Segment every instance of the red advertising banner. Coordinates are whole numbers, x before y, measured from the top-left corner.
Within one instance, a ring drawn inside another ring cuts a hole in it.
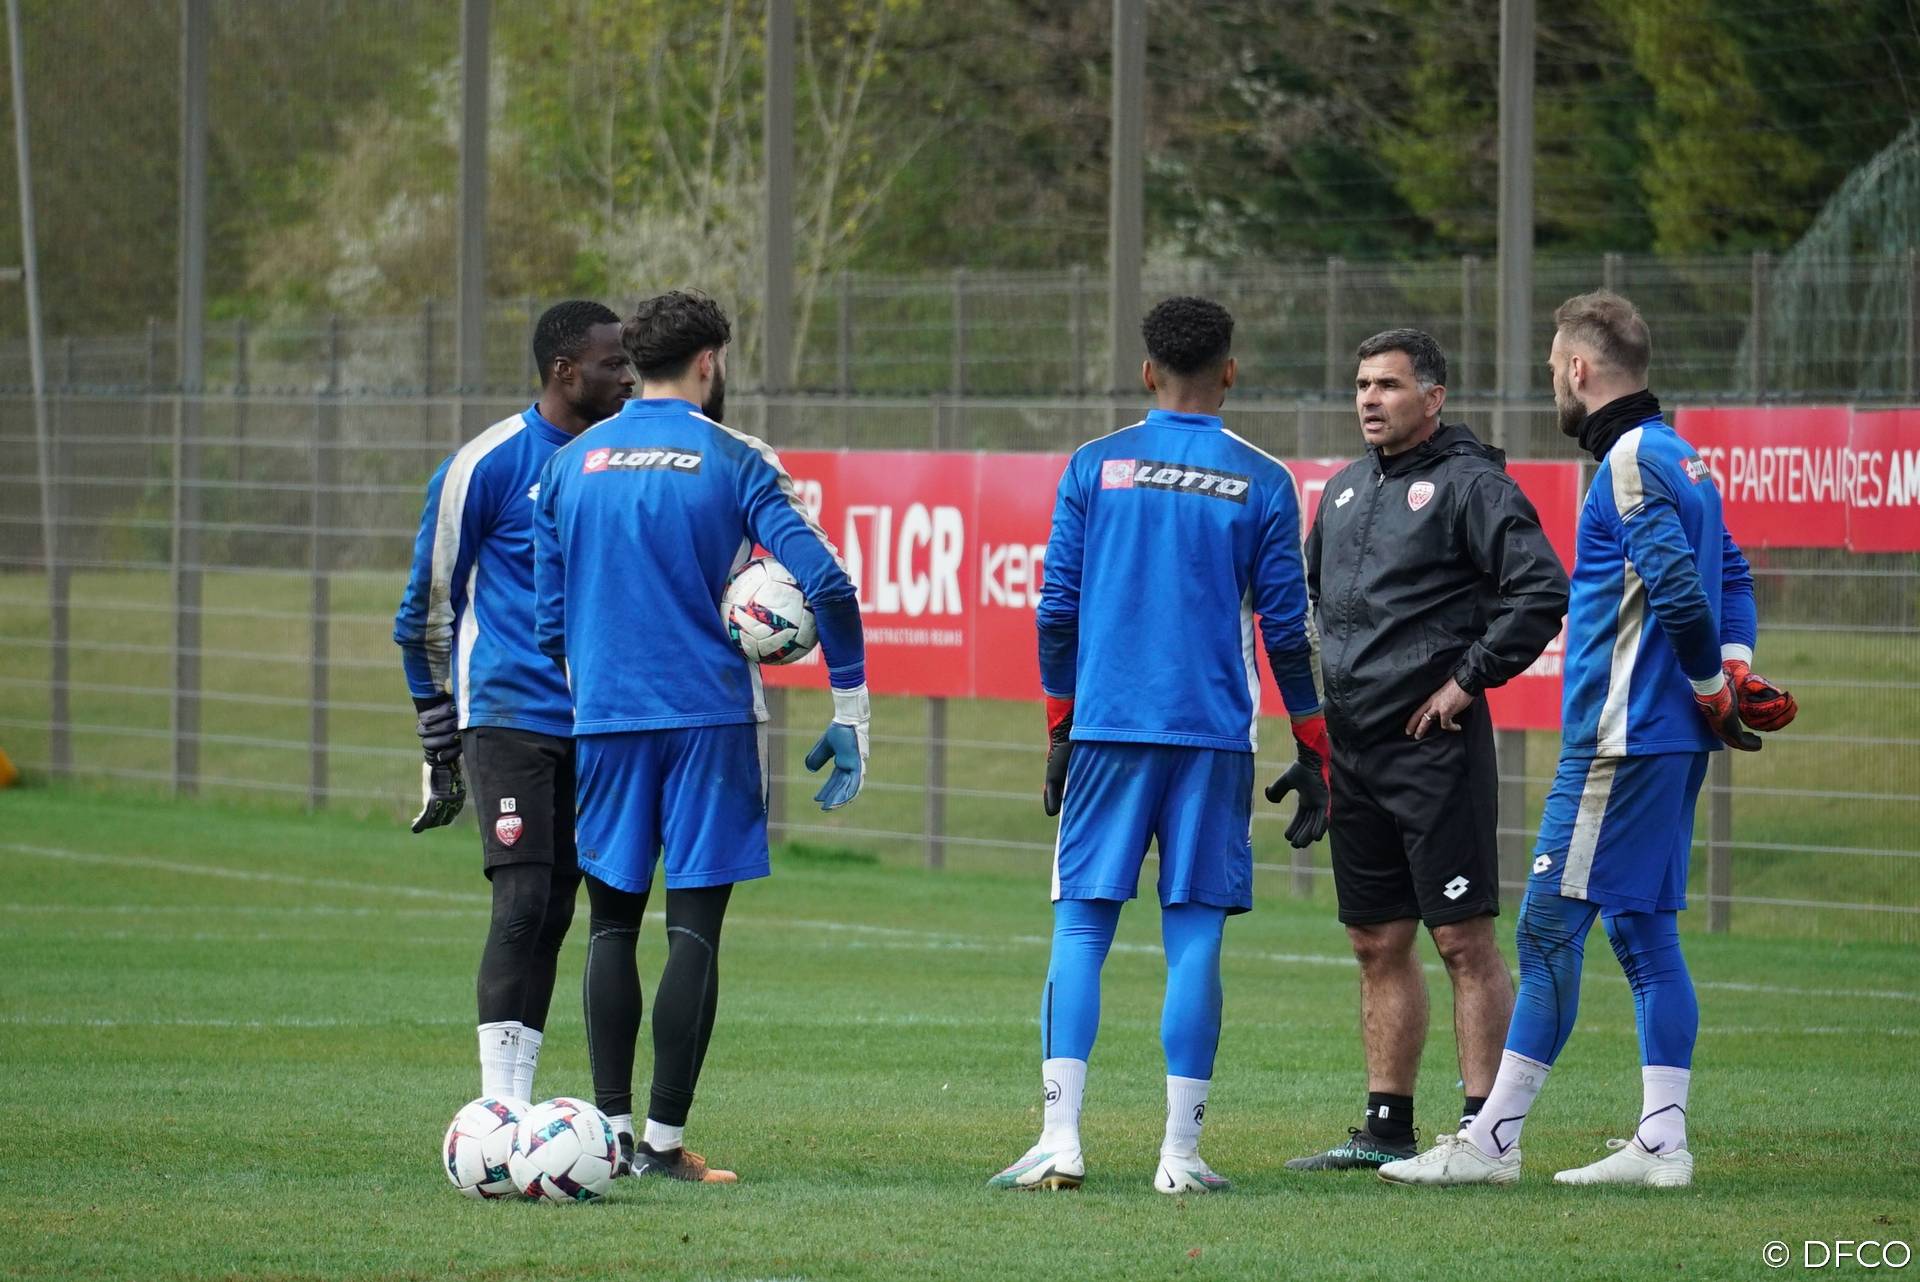
[[[1849,442],[1852,413],[1845,407],[1782,406],[1681,409],[1675,415],[1676,430],[1699,452],[1720,491],[1728,530],[1743,548],[1847,546],[1848,491],[1855,478]]]
[[[866,634],[870,683],[877,692],[923,696],[1034,699],[1039,691],[1035,618],[1054,497],[1067,455],[795,451],[781,455],[802,500],[838,546],[858,591]],[[1509,468],[1533,500],[1557,552],[1571,562],[1579,497],[1577,466],[1562,462],[1522,462]],[[1530,671],[1493,696],[1491,705],[1502,728],[1554,728],[1559,724],[1560,646],[1558,640]],[[1310,521],[1326,481],[1346,463],[1343,459],[1290,462]],[[763,672],[771,685],[824,686],[825,672],[817,651],[800,663]],[[1263,662],[1264,710],[1277,716],[1285,711]]]
[[[1902,552],[1920,550],[1920,408],[1853,413],[1850,447],[1855,463],[1856,483],[1848,489],[1848,547],[1855,552]]]

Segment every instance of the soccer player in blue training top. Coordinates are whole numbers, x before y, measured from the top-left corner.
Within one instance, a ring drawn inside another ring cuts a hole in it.
[[[578,762],[578,848],[591,906],[584,998],[596,1101],[620,1134],[625,1170],[698,1182],[735,1180],[683,1146],[683,1135],[717,1007],[717,950],[732,885],[768,875],[768,744],[761,676],[729,640],[719,607],[724,585],[760,544],[794,574],[813,609],[832,687],[833,721],[805,759],[810,770],[834,766],[815,799],[828,810],[850,803],[860,789],[868,747],[869,705],[857,595],[833,545],[796,495],[794,484],[768,445],[721,423],[730,324],[719,306],[704,296],[674,291],[642,302],[623,327],[624,344],[641,376],[641,397],[548,461],[536,515],[536,621],[538,648],[566,665],[572,690]],[[642,1006],[635,952],[655,866],[664,845],[667,954],[653,1009],[653,1083],[644,1132],[636,1138],[632,1115],[632,1074]]]
[[[1268,789],[1269,800],[1301,793],[1287,837],[1300,848],[1325,835],[1328,809],[1328,748],[1302,558],[1302,524],[1293,477],[1282,463],[1227,430],[1216,414],[1235,378],[1231,315],[1211,300],[1175,296],[1145,317],[1143,381],[1158,403],[1144,420],[1079,448],[1059,484],[1036,621],[1050,742],[1042,800],[1047,815],[1061,814],[1053,871],[1054,936],[1040,1012],[1045,1125],[1036,1145],[989,1182],[1002,1189],[1078,1188],[1085,1174],[1079,1125],[1084,1082],[1100,1016],[1100,975],[1124,901],[1135,897],[1148,843],[1156,843],[1167,982],[1160,1034],[1167,1061],[1168,1115],[1153,1187],[1166,1194],[1220,1192],[1230,1187],[1197,1153],[1221,1022],[1220,954],[1225,917],[1252,907],[1251,823],[1259,690],[1256,655],[1261,638],[1293,722],[1299,760]]]
[[[1520,1130],[1576,1019],[1586,935],[1598,915],[1633,991],[1642,1058],[1643,1104],[1632,1139],[1610,1141],[1607,1158],[1554,1176],[1557,1183],[1686,1187],[1693,1178],[1685,1115],[1699,1008],[1677,936],[1677,912],[1684,907],[1695,803],[1712,750],[1761,748],[1750,729],[1779,730],[1796,715],[1792,696],[1750,673],[1757,622],[1749,565],[1725,528],[1720,493],[1694,449],[1664,422],[1646,379],[1652,347],[1647,325],[1632,304],[1610,292],[1572,297],[1556,311],[1550,362],[1559,425],[1600,463],[1580,514],[1569,611],[1561,760],[1545,808],[1517,936],[1521,981],[1496,1083],[1473,1123],[1420,1155],[1381,1167],[1383,1179],[1408,1184],[1512,1183],[1520,1177]]]
[[[412,825],[414,833],[451,823],[462,807],[470,777],[483,841],[483,869],[491,883],[492,917],[478,972],[478,1027],[482,1095],[529,1101],[561,946],[572,919],[579,878],[574,846],[572,709],[563,675],[533,645],[533,512],[540,469],[556,450],[592,424],[617,412],[634,384],[616,313],[598,303],[568,300],[549,309],[536,324],[532,348],[544,384],[536,404],[486,430],[444,462],[429,483],[409,582],[394,625],[425,751],[423,809]]]

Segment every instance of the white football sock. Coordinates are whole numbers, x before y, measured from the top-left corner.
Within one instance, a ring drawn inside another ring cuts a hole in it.
[[[649,1117],[646,1122],[643,1143],[657,1153],[665,1153],[683,1147],[684,1126],[668,1126]]]
[[[610,1115],[609,1120],[616,1134],[626,1136],[631,1140],[634,1135],[633,1117],[631,1113],[616,1115]]]
[[[1043,1061],[1044,1122],[1040,1142],[1041,1147],[1057,1150],[1077,1150],[1081,1147],[1079,1125],[1088,1061],[1078,1059],[1054,1058]]]
[[[1524,1121],[1550,1070],[1550,1066],[1508,1050],[1503,1053],[1495,1083],[1473,1124],[1467,1134],[1485,1155],[1497,1158],[1517,1146]]]
[[[482,1080],[481,1095],[500,1099],[525,1099],[514,1093],[515,1076],[519,1060],[519,1041],[523,1026],[519,1021],[504,1021],[477,1025],[479,1053]]]
[[[514,1076],[514,1098],[531,1102],[535,1099],[532,1093],[544,1032],[522,1026],[518,1041],[518,1056]]]
[[[1168,1075],[1167,1080],[1168,1114],[1161,1156],[1190,1158],[1196,1156],[1211,1080]]]
[[[1642,1070],[1643,1084],[1643,1110],[1634,1138],[1641,1148],[1651,1154],[1664,1154],[1687,1148],[1686,1111],[1690,1081],[1690,1070],[1671,1066],[1644,1066]]]

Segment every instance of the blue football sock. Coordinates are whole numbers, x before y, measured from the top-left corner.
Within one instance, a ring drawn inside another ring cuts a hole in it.
[[[1598,906],[1548,892],[1530,891],[1525,899],[1516,929],[1520,982],[1505,1048],[1541,1064],[1551,1065],[1565,1045],[1577,1016],[1585,938],[1598,912]]]
[[[1055,924],[1050,964],[1041,1007],[1043,1059],[1088,1059],[1096,1037],[1100,1016],[1100,972],[1117,928],[1122,902],[1114,900],[1061,900],[1054,903]]]
[[[1676,912],[1608,914],[1603,925],[1633,992],[1643,1065],[1689,1069],[1699,1026],[1699,1011],[1696,994],[1679,944]]]
[[[1212,1078],[1221,1024],[1222,992],[1220,976],[1220,958],[1226,909],[1196,903],[1184,903],[1165,908],[1162,915],[1163,943],[1168,970],[1161,1034],[1169,1075],[1204,1080]]]

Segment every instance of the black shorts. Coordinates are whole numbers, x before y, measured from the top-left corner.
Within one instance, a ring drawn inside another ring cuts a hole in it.
[[[1349,751],[1333,742],[1330,842],[1340,921],[1348,925],[1370,925],[1417,917],[1430,927],[1499,913],[1497,822],[1498,776],[1491,719],[1484,700],[1477,699],[1460,718],[1461,731],[1435,730],[1419,741],[1397,733],[1381,742]]]
[[[470,796],[483,841],[483,868],[490,874],[495,867],[523,863],[553,864],[557,874],[578,871],[575,842],[575,749],[573,739],[502,727],[480,726],[462,731],[462,758]]]

